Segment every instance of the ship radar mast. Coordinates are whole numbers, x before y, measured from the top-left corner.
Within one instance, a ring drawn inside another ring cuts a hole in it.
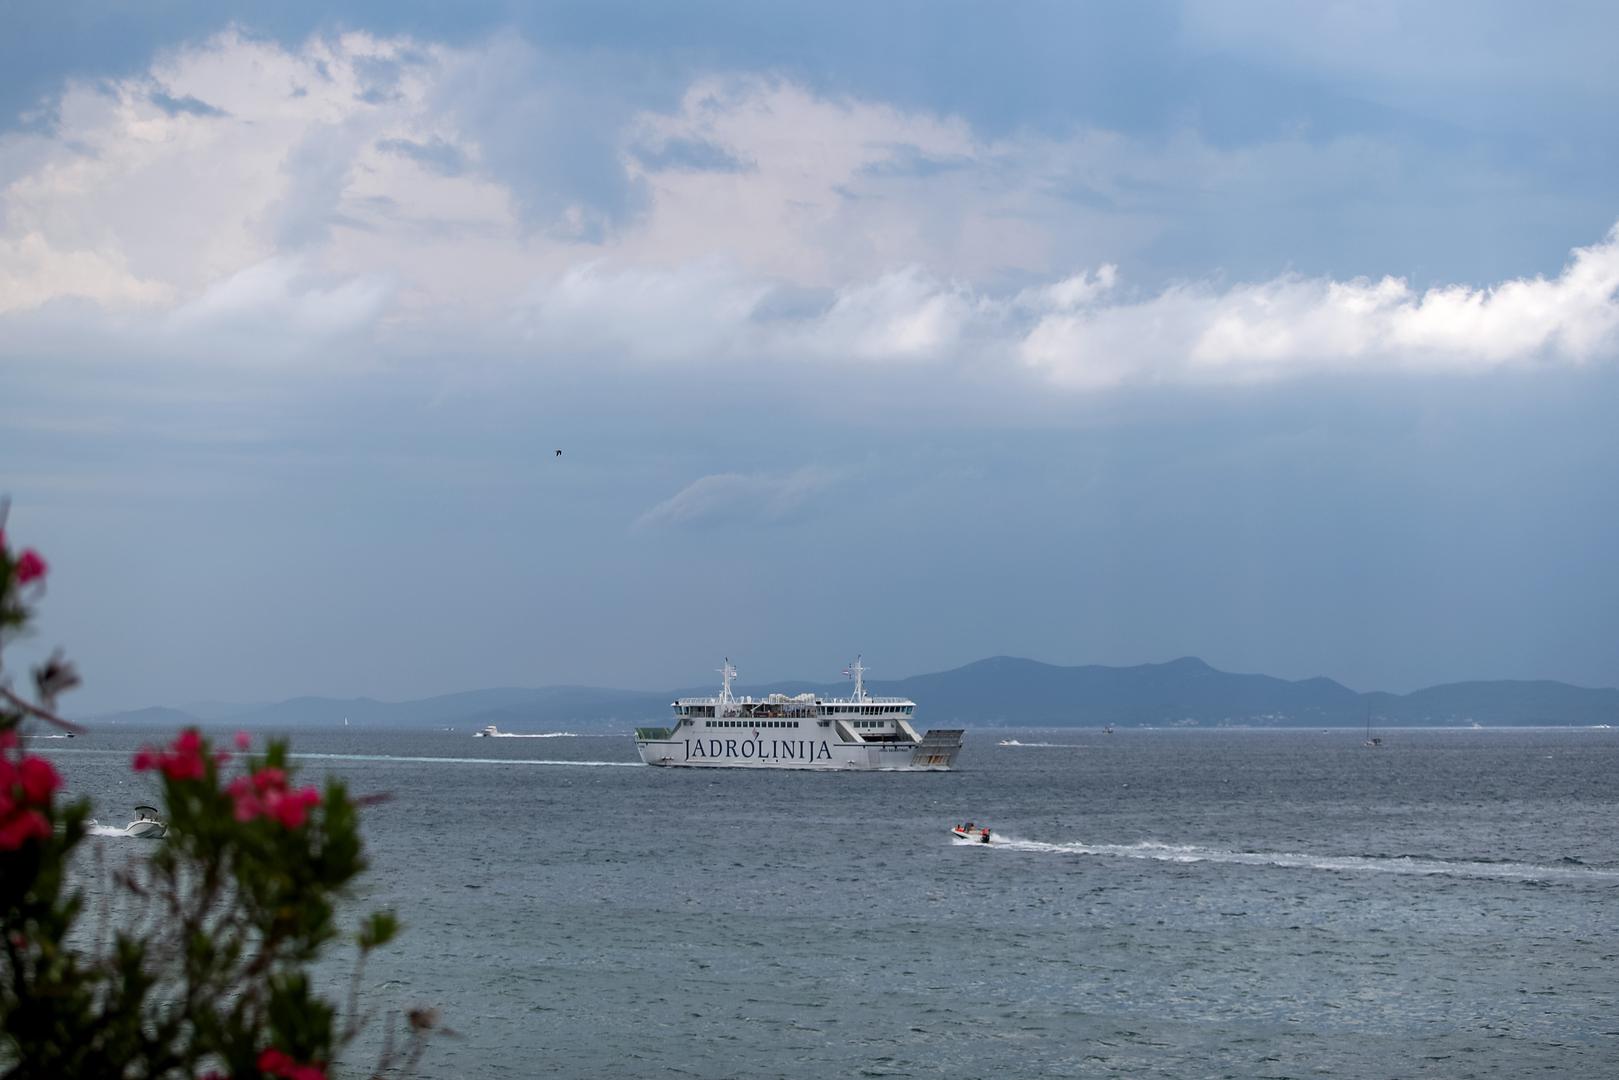
[[[719,702],[722,706],[730,704],[734,701],[731,689],[732,683],[738,673],[727,657],[721,670],[722,677],[722,687]]]
[[[863,679],[865,669],[861,661],[861,657],[858,654],[856,659],[844,673],[853,678],[855,683],[853,697],[854,701],[862,702],[866,700]]]

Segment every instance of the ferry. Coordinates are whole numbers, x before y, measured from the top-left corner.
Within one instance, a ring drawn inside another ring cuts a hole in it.
[[[962,729],[931,729],[920,735],[911,723],[917,705],[907,698],[868,696],[863,683],[865,670],[859,658],[843,673],[854,680],[854,693],[848,698],[824,698],[810,692],[791,696],[775,692],[760,698],[733,695],[732,685],[737,673],[727,658],[721,670],[722,684],[718,697],[682,698],[672,701],[673,723],[669,728],[639,727],[634,733],[641,760],[650,765],[666,766],[918,771],[945,771],[951,769],[962,746]]]

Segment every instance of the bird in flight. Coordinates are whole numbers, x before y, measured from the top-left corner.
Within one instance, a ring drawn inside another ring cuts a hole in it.
[[[560,449],[556,449],[554,453],[554,457],[561,457],[563,451]]]

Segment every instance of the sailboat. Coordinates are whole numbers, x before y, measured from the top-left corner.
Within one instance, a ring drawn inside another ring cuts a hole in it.
[[[1383,745],[1381,737],[1372,735],[1371,718],[1371,711],[1369,707],[1367,715],[1366,730],[1366,736],[1363,745],[1369,748],[1379,748]]]

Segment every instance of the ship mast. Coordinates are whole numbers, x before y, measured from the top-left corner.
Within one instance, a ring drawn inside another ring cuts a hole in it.
[[[855,684],[853,696],[853,700],[859,702],[865,701],[866,697],[863,682],[863,676],[865,669],[861,661],[861,657],[857,655],[857,657],[848,670],[853,679]]]
[[[722,686],[719,703],[722,707],[733,703],[734,699],[731,689],[732,682],[738,673],[727,657],[721,670],[722,677]]]

